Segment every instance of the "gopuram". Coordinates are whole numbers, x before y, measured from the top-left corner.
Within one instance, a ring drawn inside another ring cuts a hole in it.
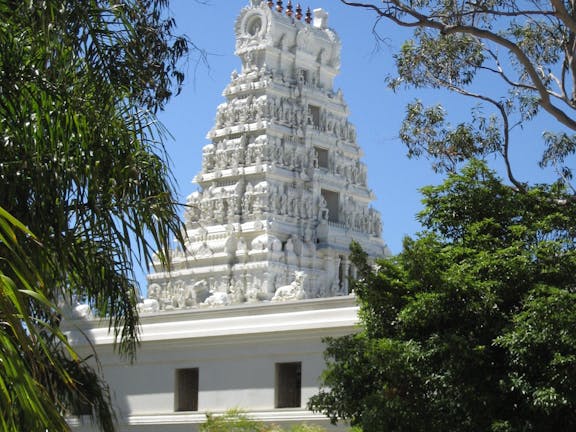
[[[358,330],[358,307],[347,283],[355,270],[349,259],[349,245],[355,239],[372,258],[389,253],[381,237],[381,215],[369,205],[375,198],[367,187],[366,170],[342,93],[332,87],[340,65],[340,40],[327,24],[327,13],[320,9],[304,11],[290,3],[252,1],[240,13],[235,25],[236,53],[242,61],[241,71],[233,72],[202,153],[202,168],[195,178],[199,189],[188,197],[185,218],[187,234],[186,250],[173,250],[170,273],[155,262],[156,272],[148,276],[148,298],[138,305],[141,313],[141,345],[134,365],[114,351],[116,340],[105,320],[90,319],[88,314],[70,323],[69,341],[86,357],[98,352],[98,367],[109,385],[120,431],[198,432],[209,415],[220,415],[235,407],[245,411],[251,418],[288,429],[296,424],[317,424],[331,432],[350,430],[346,423],[333,426],[325,415],[308,411],[307,401],[319,391],[319,378],[326,366],[324,338],[349,335]],[[80,417],[70,418],[71,429],[84,432],[95,430]]]
[[[367,185],[367,167],[361,160],[362,152],[357,142],[355,128],[348,119],[349,111],[341,90],[334,90],[333,81],[339,71],[341,46],[338,36],[328,26],[328,14],[321,9],[304,11],[291,3],[253,0],[240,14],[235,24],[236,54],[242,61],[241,71],[232,71],[229,83],[223,91],[225,101],[217,107],[215,123],[206,138],[211,142],[203,147],[201,170],[194,179],[199,188],[187,198],[185,221],[187,233],[186,251],[173,250],[173,267],[169,273],[155,261],[156,272],[148,276],[148,299],[140,305],[142,313],[256,302],[273,302],[349,295],[348,276],[354,276],[354,269],[348,259],[351,240],[358,242],[370,256],[383,256],[389,253],[381,237],[382,226],[380,214],[370,204],[375,198]]]

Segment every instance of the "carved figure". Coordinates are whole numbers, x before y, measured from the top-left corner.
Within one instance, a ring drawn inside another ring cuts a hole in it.
[[[258,297],[259,291],[255,288],[249,288],[246,294],[247,302],[253,303],[251,302],[256,302],[259,300]]]
[[[279,287],[276,291],[272,299],[273,302],[284,301],[299,300],[305,298],[304,281],[307,275],[302,271],[294,271],[295,279],[291,284]]]
[[[286,242],[285,247],[285,249],[286,253],[290,254],[294,253],[294,244],[291,236]]]
[[[159,310],[159,303],[156,299],[148,298],[143,300],[143,302],[137,304],[137,309],[140,314],[153,313],[157,313]]]
[[[203,303],[211,294],[208,287],[208,283],[205,279],[201,279],[193,284],[191,288],[194,298],[196,303]]]
[[[154,283],[149,285],[148,290],[148,298],[153,299],[157,299],[158,301],[160,294],[161,290],[161,286],[158,284]]]
[[[230,302],[228,294],[224,292],[217,292],[214,288],[210,290],[210,295],[202,304],[202,305],[210,307],[225,306],[231,303]]]
[[[232,281],[230,285],[230,293],[229,297],[232,303],[241,303],[245,301],[246,301],[244,290],[244,287],[241,279],[237,279],[239,280]]]

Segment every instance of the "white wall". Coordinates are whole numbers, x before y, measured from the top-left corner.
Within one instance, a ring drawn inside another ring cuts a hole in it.
[[[82,324],[96,346],[105,377],[111,388],[113,399],[119,415],[120,431],[193,431],[205,419],[205,412],[219,413],[231,408],[241,408],[256,418],[280,424],[294,422],[319,422],[329,425],[324,417],[306,410],[307,399],[318,392],[320,375],[324,367],[322,337],[336,336],[354,332],[356,320],[356,310],[353,297],[332,298],[280,304],[270,304],[209,310],[192,310],[175,314],[163,314],[143,318],[141,347],[135,365],[122,361],[112,351],[111,339],[103,327],[99,327],[93,322]],[[275,409],[275,362],[302,362],[302,408]],[[174,412],[175,369],[199,368],[199,412]],[[76,332],[72,332],[71,337],[80,349],[88,349]],[[76,430],[88,430],[84,425]]]

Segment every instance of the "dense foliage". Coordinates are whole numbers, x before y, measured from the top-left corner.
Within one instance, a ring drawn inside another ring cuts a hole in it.
[[[238,409],[231,409],[220,415],[207,414],[206,422],[200,426],[200,432],[325,432],[325,429],[317,425],[303,423],[293,425],[287,429],[285,429],[273,424],[267,424],[261,421],[253,419],[244,412]]]
[[[546,121],[550,129],[529,139],[542,141],[543,154],[533,154],[542,167],[552,167],[561,181],[570,184],[576,146],[576,11],[574,2],[565,0],[533,0],[521,1],[499,0],[417,0],[356,1],[340,0],[344,3],[373,11],[378,20],[374,28],[377,37],[384,43],[395,37],[399,26],[413,31],[395,54],[396,74],[388,77],[391,89],[412,88],[444,89],[470,98],[477,103],[469,120],[458,119],[456,124],[450,122],[449,114],[442,105],[426,106],[420,99],[408,105],[406,117],[399,136],[407,146],[409,157],[429,156],[438,170],[454,170],[463,162],[473,157],[500,155],[505,163],[509,180],[522,190],[527,179],[517,179],[514,173],[514,161],[526,156],[524,148],[527,143],[525,137],[510,133],[538,116]],[[513,146],[517,159],[511,156]]]
[[[135,306],[138,292],[133,271],[135,262],[148,262],[154,249],[158,249],[161,259],[166,259],[171,237],[181,238],[181,225],[162,143],[164,132],[154,116],[180,88],[184,77],[177,64],[190,48],[186,39],[174,35],[174,21],[166,15],[167,0],[0,0],[0,317],[0,427],[12,431],[67,430],[63,417],[68,411],[91,414],[104,430],[112,430],[114,415],[108,403],[108,395],[95,370],[74,354],[60,331],[61,311],[79,302],[89,303],[98,315],[109,320],[121,354],[133,356],[137,344],[138,318]]]
[[[418,216],[425,229],[414,239],[406,238],[403,250],[397,257],[378,261],[375,268],[368,264],[365,254],[355,244],[352,257],[359,270],[359,278],[353,285],[360,304],[362,327],[358,334],[329,340],[326,354],[328,367],[323,378],[324,389],[310,401],[311,408],[326,413],[334,420],[343,419],[362,427],[363,432],[406,431],[576,431],[576,225],[574,221],[576,206],[561,184],[536,186],[521,193],[505,184],[483,164],[474,161],[459,174],[452,173],[442,185],[423,188],[425,210]]]

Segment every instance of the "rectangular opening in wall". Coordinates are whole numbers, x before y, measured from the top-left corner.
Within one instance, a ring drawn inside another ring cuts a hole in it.
[[[198,411],[199,376],[199,368],[188,368],[186,369],[177,369],[175,372],[175,411]]]
[[[328,220],[334,222],[339,222],[339,194],[336,192],[324,189],[322,189],[321,194],[327,204],[328,211]]]
[[[338,274],[339,286],[340,290],[347,286],[347,277],[345,273],[345,257],[341,255],[339,257],[339,267]],[[349,294],[347,291],[345,294]]]
[[[312,124],[315,128],[319,128],[320,124],[320,108],[317,106],[312,105],[308,105],[308,109],[310,118]]]
[[[327,169],[329,168],[328,163],[328,149],[323,148],[319,147],[314,147],[317,157],[318,163],[318,167]]]
[[[301,362],[293,362],[291,363],[276,363],[275,406],[277,408],[292,408],[301,406]]]

